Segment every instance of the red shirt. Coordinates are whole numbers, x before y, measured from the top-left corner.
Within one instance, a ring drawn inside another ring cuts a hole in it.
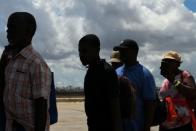
[[[191,115],[189,111],[189,107],[187,105],[183,105],[178,103],[175,103],[174,101],[179,101],[186,102],[186,98],[179,92],[177,88],[174,87],[173,83],[169,82],[166,78],[163,82],[163,83],[160,90],[160,94],[161,98],[166,98],[164,97],[170,96],[173,100],[173,102],[175,109],[177,113],[177,119],[176,119],[173,121],[166,121],[161,125],[169,129],[176,128],[183,126],[191,122]],[[176,75],[175,80],[180,80],[183,84],[183,79],[190,79],[188,78],[192,75],[189,72],[185,71],[182,72],[184,73],[178,73],[180,74]]]

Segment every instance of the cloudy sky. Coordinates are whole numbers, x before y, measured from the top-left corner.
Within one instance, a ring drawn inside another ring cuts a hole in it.
[[[2,53],[3,47],[7,44],[6,35],[6,24],[8,16],[13,12],[18,11],[27,11],[31,13],[36,17],[38,28],[35,36],[33,42],[34,47],[42,54],[55,74],[55,81],[57,85],[66,85],[83,86],[83,80],[86,70],[81,64],[78,57],[78,51],[77,47],[78,41],[81,37],[88,33],[92,33],[97,34],[101,41],[101,56],[107,60],[109,59],[113,46],[118,45],[120,41],[126,38],[136,39],[140,47],[139,58],[140,62],[150,69],[154,76],[157,84],[159,87],[163,78],[159,73],[160,61],[164,52],[170,50],[176,50],[182,54],[183,62],[181,68],[189,70],[195,78],[196,76],[196,25],[196,0],[115,0],[0,0],[0,53]]]

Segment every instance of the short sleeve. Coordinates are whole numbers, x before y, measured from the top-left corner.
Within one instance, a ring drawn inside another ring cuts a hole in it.
[[[144,79],[142,92],[144,101],[145,100],[155,100],[156,98],[156,88],[155,81],[152,75],[148,70],[144,70]]]
[[[162,84],[160,88],[159,95],[161,99],[163,99],[167,96],[167,92],[169,84],[169,81],[166,79],[165,79]]]
[[[48,66],[44,63],[34,63],[31,69],[31,73],[32,89],[32,93],[33,99],[36,99],[42,97],[46,99],[48,99],[50,94],[51,80],[51,72]]]
[[[182,81],[184,85],[187,85],[191,87],[191,88],[195,88],[195,82],[193,77],[189,72],[185,70],[185,71],[182,72],[182,79],[183,77]]]

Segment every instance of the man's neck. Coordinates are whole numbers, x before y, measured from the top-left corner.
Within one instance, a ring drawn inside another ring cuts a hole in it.
[[[30,42],[32,41],[27,41],[23,42],[18,42],[14,43],[13,41],[13,43],[9,43],[10,46],[14,48],[24,48],[32,43]]]
[[[174,81],[176,76],[181,72],[178,68],[177,70],[173,72],[173,73],[169,75],[167,79],[171,82],[173,82]]]
[[[15,44],[9,44],[8,46],[10,49],[11,53],[13,57],[15,56],[25,48],[31,44],[17,44],[19,45]]]
[[[93,67],[97,65],[100,61],[101,60],[100,57],[96,57],[98,58],[94,59],[94,61],[93,61],[88,65],[91,67]]]
[[[135,65],[139,62],[137,61],[133,61],[125,63],[125,66],[128,67]]]

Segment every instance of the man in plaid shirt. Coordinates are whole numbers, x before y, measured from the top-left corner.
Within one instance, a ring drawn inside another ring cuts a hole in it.
[[[48,103],[50,91],[51,81],[51,71],[46,63],[39,54],[33,48],[31,42],[33,37],[36,30],[36,22],[34,17],[30,14],[26,12],[15,12],[9,16],[7,26],[7,37],[9,42],[9,46],[6,46],[1,59],[4,59],[4,67],[5,65],[4,74],[4,79],[5,83],[4,88],[4,102],[6,117],[6,131],[14,131],[18,129],[28,131],[49,131],[49,126]]]

